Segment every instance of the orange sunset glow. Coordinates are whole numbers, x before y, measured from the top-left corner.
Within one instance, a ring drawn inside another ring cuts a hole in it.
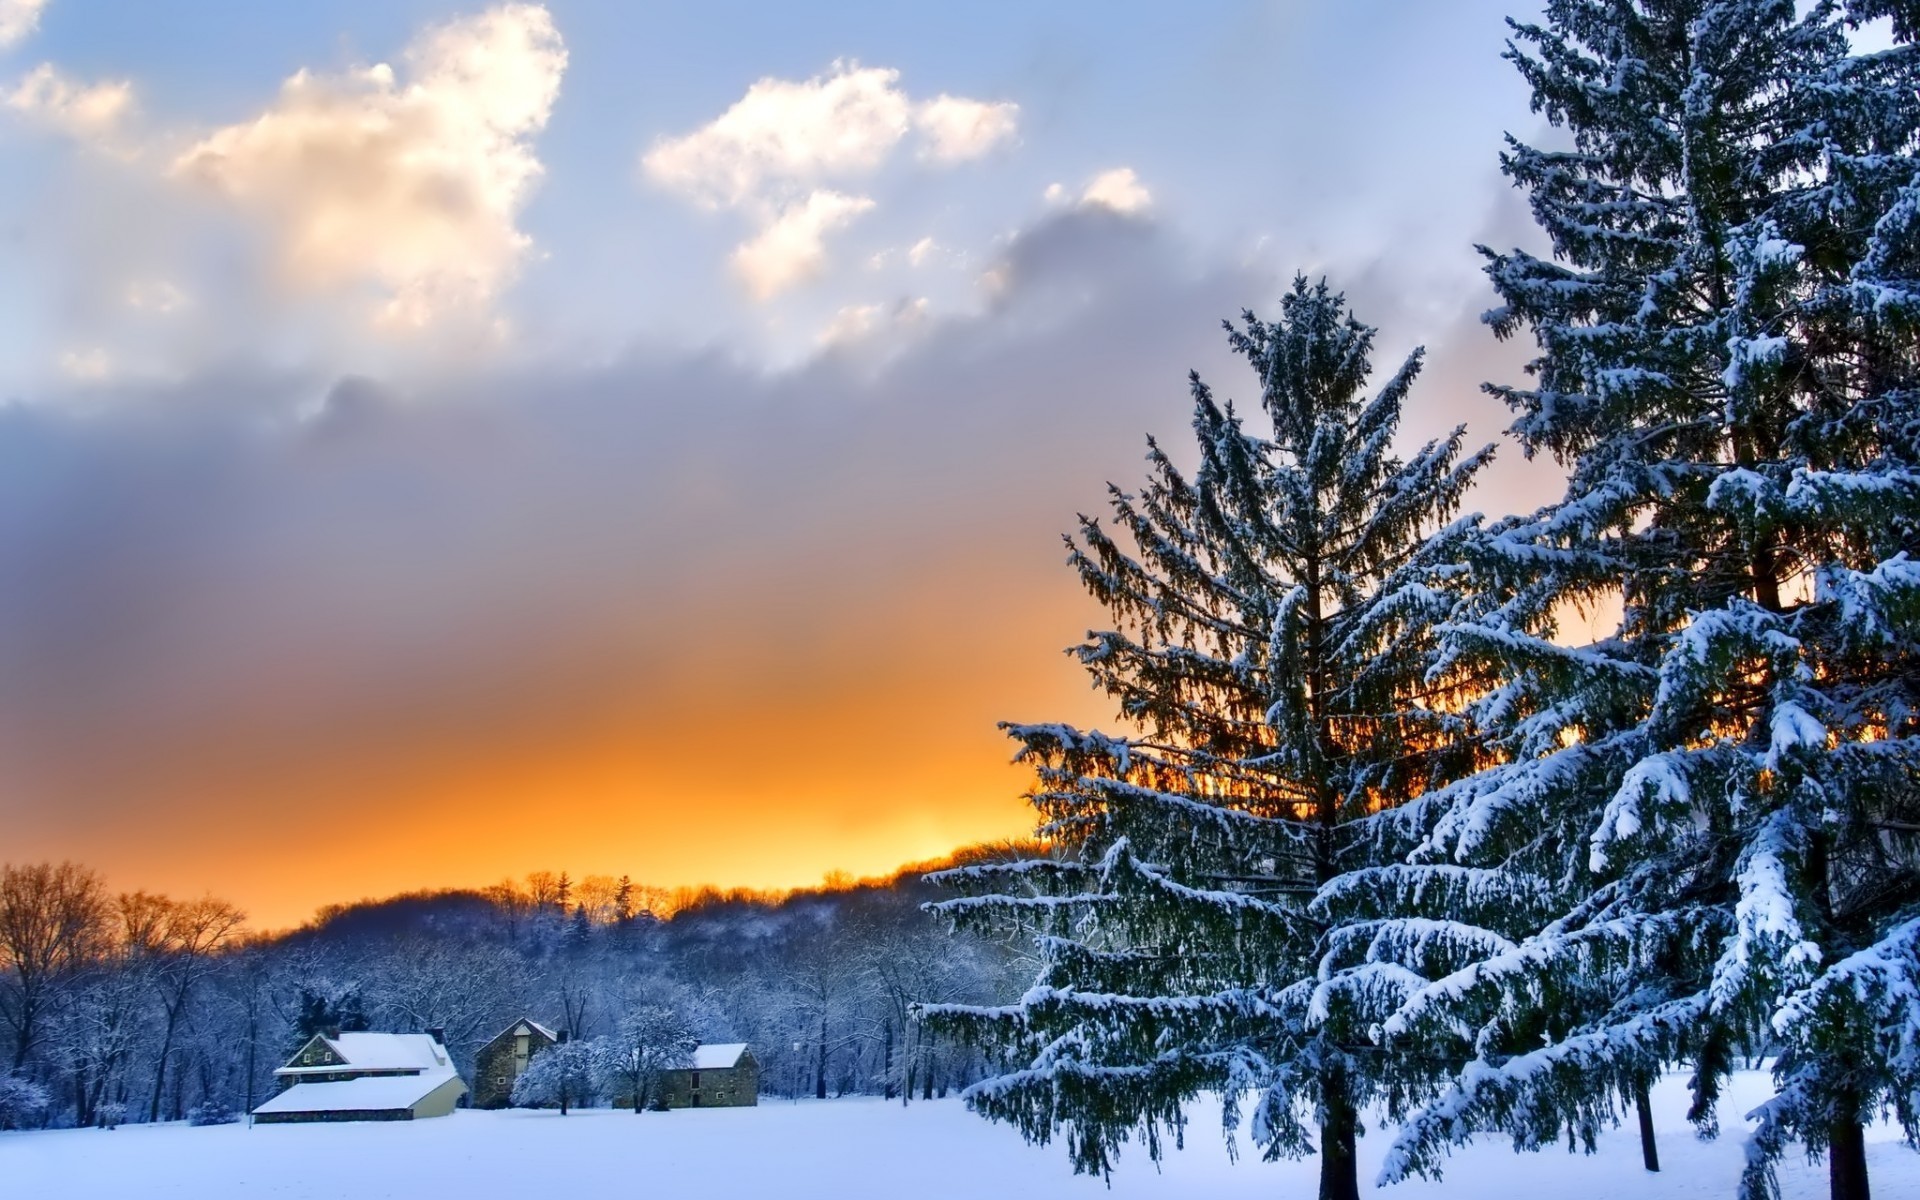
[[[1419,299],[1378,262],[1380,240],[1274,172],[1305,127],[1252,154],[1214,123],[1218,102],[1155,111],[1189,132],[1094,153],[1047,83],[854,64],[830,20],[818,29],[824,74],[768,80],[745,52],[719,85],[644,91],[622,109],[604,89],[654,86],[598,63],[601,16],[508,7],[402,41],[414,90],[319,60],[300,86],[277,94],[236,79],[169,102],[181,71],[202,79],[188,34],[129,10],[100,31],[143,41],[159,56],[137,109],[98,94],[98,127],[54,124],[18,147],[70,205],[22,210],[36,237],[17,277],[116,299],[45,314],[41,342],[0,343],[19,403],[0,411],[0,860],[81,860],[122,888],[231,898],[260,930],[296,926],[324,904],[553,870],[629,876],[650,886],[804,887],[831,871],[871,874],[1033,828],[1000,720],[1113,724],[1113,710],[1062,651],[1104,618],[1066,568],[1059,534],[1141,477],[1147,434],[1183,450],[1189,369],[1243,400],[1253,389],[1216,322],[1274,299],[1301,263],[1344,275],[1390,354],[1426,342],[1430,368],[1403,435],[1410,445],[1467,420],[1484,440],[1506,419],[1478,385],[1523,356],[1485,336],[1478,264],[1465,240],[1421,242],[1421,223],[1523,228],[1493,161],[1390,219],[1407,277],[1458,280]],[[1494,512],[1551,494],[1556,469],[1506,454],[1479,491]],[[1397,125],[1374,150],[1342,149],[1362,175],[1455,129]],[[419,158],[356,140],[354,120],[424,138],[449,174],[416,180]],[[439,72],[435,37],[484,40],[499,78]],[[221,34],[304,62],[298,39],[261,13]],[[866,138],[787,163],[767,147],[829,134]],[[609,186],[588,168],[612,160],[632,176]],[[643,135],[595,116],[617,108],[639,119]],[[1313,61],[1362,49],[1324,37]],[[483,83],[485,126],[462,123]]]

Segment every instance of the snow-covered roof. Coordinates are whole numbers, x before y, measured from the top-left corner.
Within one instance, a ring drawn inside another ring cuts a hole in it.
[[[725,1044],[704,1044],[697,1047],[693,1053],[692,1068],[698,1070],[726,1069],[736,1066],[748,1048],[746,1043],[729,1043]]]
[[[321,1039],[344,1061],[345,1065],[282,1066],[275,1074],[291,1076],[336,1073],[346,1070],[430,1072],[439,1068],[452,1069],[445,1050],[430,1034],[418,1033],[347,1032]]]
[[[551,1041],[559,1041],[558,1034],[550,1028],[540,1023],[527,1018],[522,1018],[513,1022],[489,1041],[493,1041],[511,1034],[515,1034],[522,1026],[526,1026],[542,1035]]]
[[[457,1076],[450,1064],[444,1067],[407,1075],[371,1076],[348,1080],[324,1082],[300,1082],[255,1108],[254,1114],[397,1110],[411,1107]]]

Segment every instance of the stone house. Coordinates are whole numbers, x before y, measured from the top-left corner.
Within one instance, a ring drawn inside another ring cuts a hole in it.
[[[329,1030],[310,1038],[275,1075],[285,1089],[252,1111],[257,1123],[408,1120],[449,1115],[467,1090],[437,1032],[404,1034]]]
[[[661,1086],[667,1108],[755,1106],[758,1098],[758,1064],[745,1043],[699,1045],[695,1050],[691,1067],[664,1071]]]
[[[513,1084],[526,1069],[534,1056],[563,1040],[562,1035],[532,1019],[522,1018],[504,1029],[477,1052],[475,1057],[472,1105],[477,1108],[496,1109],[510,1106]]]

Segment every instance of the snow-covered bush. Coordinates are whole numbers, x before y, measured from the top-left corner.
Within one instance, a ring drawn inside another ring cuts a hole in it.
[[[45,1087],[23,1076],[6,1075],[0,1077],[0,1130],[12,1130],[39,1127],[45,1124],[50,1108],[50,1095]]]
[[[238,1119],[238,1114],[234,1108],[222,1100],[210,1098],[189,1110],[187,1119],[190,1125],[197,1126],[217,1125],[235,1123]]]

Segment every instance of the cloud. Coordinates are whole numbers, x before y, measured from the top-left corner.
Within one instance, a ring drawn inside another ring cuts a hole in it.
[[[826,74],[800,81],[762,78],[716,119],[686,135],[659,139],[640,159],[644,177],[706,209],[743,211],[760,230],[733,252],[734,268],[758,300],[820,272],[826,261],[824,234],[876,205],[869,197],[853,208],[846,196],[823,185],[865,178],[881,170],[913,132],[919,131],[922,160],[947,165],[978,157],[1016,133],[1018,106],[1009,102],[985,102],[943,94],[927,102],[915,102],[899,85],[900,71],[837,60]]]
[[[826,264],[825,235],[841,228],[875,206],[873,199],[823,189],[812,192],[805,200],[789,207],[755,236],[735,249],[731,266],[756,300],[764,301],[789,288],[816,276]]]
[[[112,375],[114,366],[111,357],[103,347],[93,347],[82,350],[67,350],[60,355],[59,363],[62,373],[73,380],[84,382],[98,382],[106,380]]]
[[[738,207],[765,199],[770,184],[782,187],[868,173],[880,166],[910,129],[911,104],[897,85],[899,71],[835,62],[829,74],[800,82],[763,78],[714,121],[686,136],[659,141],[642,159],[643,170],[653,181],[709,207]]]
[[[165,279],[147,279],[130,282],[123,293],[127,306],[137,310],[164,315],[176,312],[190,306],[191,300],[181,289]]]
[[[1087,625],[1055,536],[1110,478],[1136,479],[1143,432],[1185,427],[1185,370],[1223,357],[1214,318],[1275,288],[1232,267],[1194,277],[1185,249],[1103,214],[1068,214],[1018,240],[1019,280],[1001,310],[936,318],[909,301],[865,315],[876,330],[919,318],[914,338],[885,340],[888,356],[828,354],[779,373],[721,355],[631,355],[603,365],[513,359],[461,380],[360,378],[235,367],[175,382],[122,373],[37,403],[0,409],[0,578],[0,699],[0,816],[15,856],[76,855],[141,886],[233,889],[243,901],[483,879],[549,860],[583,873],[597,852],[563,830],[593,827],[609,863],[664,883],[768,879],[814,852],[891,859],[1020,828],[1019,779],[992,724],[1002,717],[1103,717],[1057,649]],[[314,813],[390,829],[361,861],[294,864],[278,852]],[[837,729],[921,729],[897,763],[809,754]],[[501,818],[560,797],[576,815],[547,843],[487,837]],[[685,851],[719,826],[748,831],[709,859]],[[758,729],[755,754],[738,755],[739,729]],[[873,823],[876,803],[900,819]]]
[[[290,281],[307,288],[371,287],[379,294],[378,318],[390,327],[417,328],[450,311],[482,309],[512,278],[531,245],[516,220],[543,168],[532,143],[547,124],[569,58],[561,36],[542,5],[511,4],[428,28],[404,52],[405,80],[387,63],[329,76],[302,69],[286,81],[273,105],[253,120],[218,129],[176,157],[172,174],[217,192],[265,221],[276,232],[282,269]]]
[[[38,125],[48,127],[96,147],[111,148],[134,104],[132,83],[123,80],[84,84],[65,76],[52,63],[44,63],[28,73],[4,99],[5,106]],[[4,9],[0,9],[0,21],[4,21]]]
[[[927,236],[920,239],[908,250],[907,255],[910,265],[918,268],[934,254],[939,252],[940,247],[933,237]]]
[[[233,366],[172,383],[126,370],[41,403],[0,407],[0,591],[0,824],[16,857],[83,857],[122,880],[191,894],[209,882],[261,907],[518,873],[543,863],[678,882],[772,882],[861,856],[857,869],[1020,828],[1027,817],[996,719],[1107,722],[1112,711],[1058,650],[1100,618],[1059,563],[1057,535],[1113,481],[1138,484],[1145,432],[1178,446],[1190,415],[1187,368],[1244,401],[1259,385],[1225,347],[1217,318],[1274,301],[1285,277],[1179,243],[1158,223],[1093,206],[1054,211],[1004,246],[1002,293],[984,310],[920,314],[916,303],[853,305],[828,352],[783,372],[721,354],[630,354],[606,363],[515,358],[458,379],[356,377]],[[1435,339],[1433,363],[1459,386],[1421,381],[1418,408],[1435,422],[1480,396],[1475,354],[1495,347],[1464,297],[1460,349]],[[349,858],[285,856],[319,810],[341,826],[386,829]],[[556,803],[571,815],[502,840],[499,822]],[[851,729],[882,748],[873,755],[819,755]],[[1382,322],[1382,366],[1408,346],[1400,322]],[[913,337],[876,336],[916,318]]]
[[[979,157],[998,145],[1013,138],[1017,131],[1018,105],[1010,102],[989,103],[943,94],[919,106],[914,122],[926,140],[921,156],[937,162],[957,162]]]
[[[24,40],[37,29],[41,13],[48,0],[0,0],[0,49],[12,46]]]
[[[821,347],[830,349],[848,346],[865,341],[881,331],[922,326],[930,318],[931,304],[926,297],[907,297],[890,305],[877,303],[842,306],[816,339]]]
[[[1083,190],[1079,202],[1082,207],[1101,207],[1122,215],[1137,215],[1147,210],[1153,201],[1151,195],[1132,168],[1121,167],[1106,171],[1093,178]]]

